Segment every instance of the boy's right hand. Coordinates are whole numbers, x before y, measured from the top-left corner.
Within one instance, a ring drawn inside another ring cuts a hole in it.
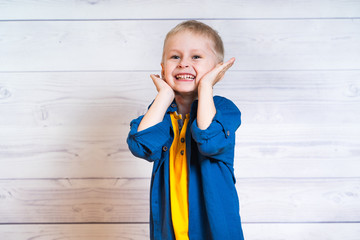
[[[175,96],[174,90],[168,85],[164,79],[160,78],[160,76],[159,75],[151,74],[150,76],[153,81],[154,85],[155,85],[158,92],[163,92],[168,94],[174,98]]]

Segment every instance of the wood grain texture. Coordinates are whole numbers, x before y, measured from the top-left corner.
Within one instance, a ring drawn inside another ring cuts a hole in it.
[[[150,72],[82,72],[80,73],[0,73],[0,109],[1,113],[0,124],[4,126],[21,126],[26,127],[49,126],[83,126],[128,124],[130,120],[143,113],[156,94],[153,84],[149,78]],[[360,112],[359,108],[360,100],[360,71],[318,71],[303,72],[299,71],[261,72],[239,72],[233,71],[228,74],[225,79],[215,87],[215,93],[232,99],[238,106],[243,113],[243,123],[270,124],[331,124],[335,125],[340,123],[357,124]]]
[[[243,227],[245,238],[247,240],[315,240],[335,240],[340,239],[353,240],[357,240],[360,233],[360,227],[359,223],[348,223],[344,224],[340,223],[334,224],[244,224]]]
[[[65,177],[74,178],[105,177],[148,178],[151,172],[151,164],[133,157],[128,150],[126,142],[130,121],[144,112],[156,93],[149,77],[150,72],[108,72],[48,73],[0,73],[0,129],[0,178],[58,178]],[[359,101],[360,97],[360,71],[322,71],[304,72],[300,71],[260,72],[240,72],[232,71],[215,88],[216,93],[230,98],[236,103],[242,112],[242,124],[237,133],[235,168],[237,177],[360,177],[357,170],[360,148],[360,126],[358,122],[360,115]]]
[[[144,224],[66,224],[56,225],[58,224],[44,225],[39,224],[33,225],[0,225],[0,234],[4,240],[29,240],[33,239],[40,240],[56,240],[60,238],[70,240],[117,240],[121,239],[136,240],[144,240],[149,239],[149,227],[147,223]],[[336,240],[340,239],[353,240],[357,240],[360,233],[360,223],[334,224],[306,224],[302,223],[292,224],[282,224],[278,223],[270,224],[245,224],[242,226],[246,240],[300,240]],[[328,231],[334,229],[336,227],[335,231]]]
[[[151,164],[132,156],[125,142],[130,120],[144,113],[156,93],[148,74],[159,72],[163,39],[168,30],[185,19],[200,19],[217,29],[225,42],[226,58],[236,57],[236,61],[224,80],[216,86],[215,93],[231,98],[242,112],[242,125],[237,133],[235,168],[244,231],[246,240],[330,240],[335,239],[358,240],[360,233],[360,178],[359,174],[360,132],[360,0],[299,0],[295,1],[283,0],[269,2],[265,0],[187,1],[144,1],[74,0],[68,1],[2,0],[0,7],[0,239],[17,239],[148,239],[148,205]]]
[[[126,223],[147,222],[149,218],[149,179],[64,179],[54,180],[50,179],[34,180],[29,179],[25,180],[0,180],[0,201],[1,223],[57,223],[76,222],[80,223],[93,222],[121,222]],[[254,179],[237,179],[237,187],[240,200],[242,221],[246,223],[277,223],[336,222],[358,222],[360,214],[360,178],[346,179]]]
[[[149,217],[148,210],[149,199],[148,194],[150,183],[149,179],[94,179],[30,180],[13,181],[15,180],[1,181],[1,203],[2,223],[37,223],[96,222],[148,222]]]
[[[157,93],[149,75],[153,73],[159,74],[161,69],[160,65],[153,71],[134,72],[130,71],[118,72],[45,72],[5,73],[0,71],[0,101],[3,105],[8,104],[36,104],[69,101],[88,102],[92,101],[95,105],[101,103],[118,104],[122,102],[133,102],[138,104],[138,109],[141,105],[146,108]],[[225,78],[214,87],[215,94],[223,95],[241,104],[254,102],[259,103],[271,102],[275,103],[292,102],[324,102],[331,103],[335,102],[360,103],[360,70],[340,71],[237,71],[231,69],[226,74]],[[241,65],[241,61],[234,64]]]
[[[1,140],[0,147],[0,178],[56,178],[67,177],[71,178],[92,177],[123,177],[146,178],[151,175],[152,164],[131,155],[126,144],[126,136],[130,128],[126,126],[90,128],[77,128],[55,127],[13,129],[9,130],[2,129],[0,133]],[[235,160],[235,174],[239,177],[359,177],[358,165],[359,161],[359,141],[360,131],[357,125],[342,127],[334,126],[280,125],[269,127],[269,125],[245,125],[238,129]]]
[[[0,236],[6,240],[56,240],[60,239],[73,240],[117,240],[121,239],[132,240],[142,240],[149,239],[149,227],[147,223],[145,224],[64,224],[58,225],[54,224],[48,225],[43,225],[39,224],[35,225],[0,225]]]
[[[325,0],[309,1],[311,0],[291,1],[282,0],[278,1],[274,1],[270,4],[265,0],[247,0],[239,1],[233,0],[217,1],[211,0],[189,1],[181,1],[177,0],[169,2],[165,0],[145,1],[133,1],[129,0],[117,1],[92,0],[80,1],[58,1],[54,2],[49,0],[38,1],[34,0],[29,1],[19,0],[13,1],[7,0],[3,0],[0,5],[2,10],[0,15],[0,19],[12,20],[21,19],[115,19],[142,19],[147,18],[154,19],[185,18],[299,18],[354,17],[359,16],[360,9],[360,5],[359,1],[344,0],[337,1]]]
[[[163,21],[159,20],[149,21],[70,21],[0,22],[0,36],[2,40],[0,47],[0,71],[110,71],[147,70],[152,71],[159,68],[164,36],[180,20],[173,20]],[[224,41],[226,52],[226,58],[236,57],[238,64],[234,65],[233,70],[299,70],[360,69],[360,20],[356,19],[311,19],[300,20],[276,20],[272,21],[262,20],[210,20],[204,21],[218,30]]]

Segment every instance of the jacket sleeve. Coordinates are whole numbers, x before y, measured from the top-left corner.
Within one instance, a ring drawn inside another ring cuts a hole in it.
[[[134,156],[145,159],[152,162],[153,161],[161,159],[164,147],[167,146],[170,139],[170,128],[168,124],[165,120],[153,126],[141,131],[137,131],[139,125],[143,117],[141,116],[133,120],[130,124],[130,131],[127,138],[128,147]]]
[[[203,130],[198,128],[196,118],[192,124],[191,129],[193,139],[196,141],[198,148],[201,154],[216,160],[220,160],[228,164],[233,165],[234,154],[235,140],[235,132],[241,123],[241,114],[239,110],[233,102],[225,98],[216,96],[214,97],[214,101],[216,109],[216,113],[210,125],[207,129]]]

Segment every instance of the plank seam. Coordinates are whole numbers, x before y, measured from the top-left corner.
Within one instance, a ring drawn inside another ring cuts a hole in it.
[[[55,21],[59,22],[62,21],[66,22],[71,21],[88,21],[86,22],[93,21],[175,21],[188,20],[192,19],[202,21],[214,21],[218,20],[235,21],[245,21],[249,20],[254,21],[277,21],[282,20],[280,21],[286,20],[290,21],[297,20],[356,20],[360,19],[360,17],[310,17],[306,18],[305,16],[301,18],[120,18],[98,19],[4,19],[0,20],[0,22],[36,22]]]
[[[148,177],[133,177],[135,178],[127,177],[118,178],[112,177],[77,177],[71,178],[73,177],[65,178],[0,178],[0,181],[29,181],[50,180],[150,180],[150,176]],[[236,180],[292,180],[290,181],[297,180],[360,180],[360,176],[358,177],[237,177]]]
[[[114,224],[112,225],[121,224],[125,224],[123,225],[130,224],[149,224],[149,222],[17,222],[13,223],[9,222],[7,223],[0,223],[0,226],[5,225],[3,226],[10,225],[93,225],[98,224],[109,225]]]
[[[0,69],[0,74],[17,73],[114,73],[118,72],[123,73],[134,73],[138,72],[145,73],[150,73],[160,71],[160,69],[152,69],[148,70],[47,70],[41,71],[37,70],[33,71],[1,71]],[[359,69],[272,69],[264,70],[260,69],[238,70],[230,70],[227,72],[349,72],[360,71],[360,67]]]
[[[7,223],[0,223],[0,226],[13,225],[90,225],[101,224],[105,225],[128,224],[149,224],[149,222],[17,222],[11,223],[13,222],[9,222]],[[242,221],[242,224],[354,224],[354,223],[359,225],[360,221],[313,221],[285,222],[280,222],[282,221],[274,222],[254,222]]]

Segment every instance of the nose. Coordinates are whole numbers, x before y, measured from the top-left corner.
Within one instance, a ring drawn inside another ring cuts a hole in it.
[[[187,60],[183,58],[183,60],[182,58],[178,65],[179,68],[184,68],[189,67],[189,64]]]

